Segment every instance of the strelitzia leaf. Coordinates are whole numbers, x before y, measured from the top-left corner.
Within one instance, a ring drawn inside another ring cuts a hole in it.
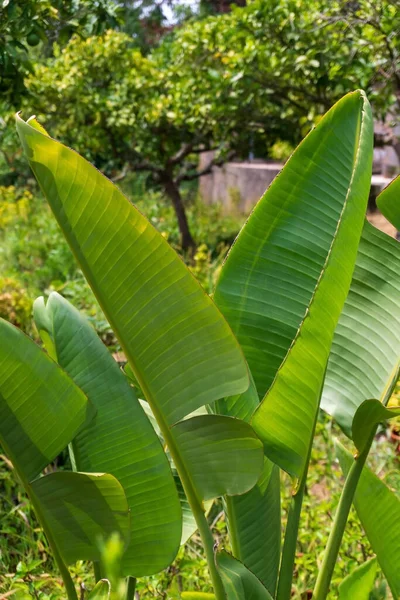
[[[248,570],[243,564],[225,551],[220,551],[216,553],[216,564],[221,577],[226,594],[228,600],[272,600],[272,597],[255,575]]]
[[[377,562],[375,557],[357,568],[349,575],[345,578],[339,586],[339,600],[369,600],[371,591],[373,587],[376,575],[377,567]]]
[[[388,420],[397,416],[400,415],[400,407],[386,408],[379,400],[366,400],[360,405],[355,414],[352,426],[352,438],[359,453],[363,451],[370,437],[373,433],[376,427],[376,425],[383,421]]]
[[[321,405],[324,410],[334,417],[345,433],[351,438],[354,415],[365,399],[374,398],[386,405],[398,377],[400,349],[400,243],[365,222],[357,257],[356,265],[349,293],[342,312],[335,334],[328,366]]]
[[[45,344],[53,353],[59,363],[93,403],[97,410],[96,418],[76,436],[73,442],[74,458],[77,470],[87,472],[108,472],[119,480],[125,491],[131,513],[130,541],[123,558],[122,575],[142,576],[157,572],[169,565],[176,555],[181,537],[181,514],[177,492],[167,457],[156,434],[126,377],[86,319],[68,302],[56,293],[51,293],[46,306],[42,297],[34,302],[34,315],[36,324]]]
[[[389,221],[395,226],[397,230],[400,230],[400,176],[397,176],[378,196],[376,202],[378,208],[386,218]]]
[[[178,494],[182,512],[182,530],[181,545],[185,544],[197,530],[197,524],[191,509],[181,481],[176,468],[166,446],[165,448],[170,464]],[[143,400],[140,400],[141,406],[149,419],[164,448],[165,445],[165,441],[156,420],[147,402]],[[213,505],[213,500],[204,503],[204,511],[206,515],[208,515]]]
[[[99,560],[100,554],[98,545],[100,541],[114,533],[118,533],[124,541],[128,540],[130,522],[128,503],[122,486],[113,476],[106,474],[92,474],[63,471],[49,474],[32,482],[31,487],[34,495],[40,503],[41,513],[50,529],[57,546],[64,560],[68,565],[79,560]]]
[[[264,359],[260,359],[258,370],[273,359],[274,381],[252,419],[253,427],[264,443],[266,455],[295,478],[301,479],[305,470],[334,332],[349,290],[364,220],[369,192],[372,161],[373,128],[369,104],[361,91],[346,96],[331,109],[297,149],[252,215],[255,227],[267,229],[258,248],[262,263],[249,269],[247,277],[265,265],[263,273],[266,289],[254,289],[253,295],[263,311],[268,310],[269,316],[263,327],[253,334],[261,337],[265,331],[265,344],[280,345],[282,333],[273,342],[267,333],[270,318],[292,322],[292,328],[285,332],[283,356],[267,349]],[[269,383],[264,378],[260,391]],[[240,330],[234,329],[242,343]],[[273,333],[280,327],[271,325]],[[255,307],[245,313],[256,313]],[[257,379],[250,360],[253,376]]]
[[[122,345],[133,370],[157,417],[167,424],[172,425],[204,404],[245,391],[249,385],[248,371],[239,346],[222,316],[183,263],[164,239],[108,179],[76,153],[34,128],[17,116],[17,129],[30,164],[68,241],[106,316]]]
[[[93,418],[95,410],[84,394],[60,367],[43,352],[37,345],[18,329],[0,318],[0,442],[19,472],[27,482],[33,479],[64,449],[86,422]]]
[[[229,536],[234,556],[240,560],[263,584],[274,597],[276,587],[280,560],[281,532],[280,479],[279,468],[265,458],[263,472],[256,486],[249,492],[243,495],[226,498]]]
[[[263,449],[262,444],[248,424],[238,419],[216,415],[204,415],[184,420],[174,426],[172,432],[180,452],[181,456],[192,479],[199,501],[208,500],[221,496],[242,494],[254,487],[260,476],[263,466]]]
[[[354,506],[384,574],[388,582],[395,600],[400,597],[400,499],[369,469],[364,467],[354,498]],[[346,476],[354,461],[353,457],[340,443],[336,442],[336,451],[343,472]]]

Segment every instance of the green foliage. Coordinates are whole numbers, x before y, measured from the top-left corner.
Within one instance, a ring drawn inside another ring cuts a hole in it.
[[[294,150],[293,146],[289,142],[285,141],[277,140],[271,147],[269,151],[269,156],[273,159],[279,161],[285,162],[290,156]]]
[[[129,363],[128,376],[145,400],[138,402],[127,381],[80,315],[58,296],[52,295],[47,305],[40,299],[35,306],[35,321],[51,357],[56,358],[97,409],[97,415],[80,431],[64,428],[62,435],[72,439],[73,465],[93,473],[103,468],[119,478],[136,518],[146,505],[146,526],[137,528],[137,542],[156,539],[164,518],[166,529],[154,550],[139,558],[150,562],[141,572],[125,549],[111,580],[111,594],[119,599],[119,576],[155,572],[170,560],[180,540],[180,506],[167,458],[161,451],[166,468],[161,489],[174,491],[161,514],[151,507],[151,493],[156,487],[154,469],[144,481],[134,478],[138,504],[131,494],[125,472],[116,473],[125,458],[134,454],[128,443],[137,443],[137,458],[125,466],[143,472],[139,463],[157,455],[146,450],[151,438],[168,450],[168,457],[179,478],[202,540],[215,598],[271,598],[287,600],[292,596],[293,574],[303,500],[307,504],[307,477],[320,402],[335,329],[358,282],[358,272],[366,257],[357,251],[365,233],[364,220],[369,191],[372,156],[372,120],[366,95],[359,91],[347,95],[326,114],[293,155],[247,221],[220,271],[213,303],[160,234],[116,188],[79,155],[48,136],[35,118],[25,122],[17,116],[17,126],[24,150],[66,238],[121,343]],[[387,526],[398,521],[398,498],[375,477],[373,487],[363,470],[380,419],[397,412],[384,408],[397,377],[397,369],[388,369],[385,361],[368,376],[368,349],[359,356],[369,380],[374,381],[376,371],[385,382],[377,400],[361,399],[349,432],[358,449],[355,459],[348,458],[348,470],[313,592],[316,600],[326,600],[353,499],[391,588],[396,596],[399,584],[397,535]],[[39,435],[39,416],[27,425],[26,400],[20,404],[21,389],[12,385],[5,368],[3,410],[30,432],[29,441],[35,472],[49,461],[51,453]],[[30,484],[34,499],[42,498],[47,534],[56,536],[55,553],[70,598],[75,600],[76,592],[62,558],[71,559],[61,544],[72,545],[68,536],[62,537],[46,511],[60,510],[34,492],[52,479],[53,474]],[[224,495],[232,554],[215,546],[202,501]],[[147,423],[115,444],[127,422],[127,408],[110,401],[120,381],[139,413],[134,420]],[[280,551],[280,481],[278,466],[293,476],[290,500],[285,501],[285,539]],[[374,293],[362,295],[362,312],[371,316],[372,332],[387,312],[387,303],[378,304]],[[371,244],[369,257],[379,272],[389,261],[380,244]],[[27,444],[24,435],[14,435],[5,427],[3,436],[9,453]],[[268,541],[269,552],[260,551],[260,537],[251,533],[253,519]],[[21,351],[16,367],[32,382],[37,373],[28,370]],[[331,406],[348,407],[345,392],[331,398]],[[383,505],[370,516],[374,486]],[[267,455],[262,461],[261,445],[248,423],[252,422]],[[388,257],[396,257],[399,246],[388,244]],[[179,586],[171,583],[169,596],[179,598]],[[391,294],[396,292],[399,274],[394,272]],[[64,482],[80,474],[61,472]],[[386,522],[385,534],[380,536],[378,522]],[[78,558],[83,546],[77,543],[74,558]],[[332,477],[332,460],[327,462],[327,473]],[[24,473],[33,467],[20,461]],[[136,583],[131,579],[127,587],[133,592]],[[170,198],[179,203],[175,187]],[[346,336],[336,342],[346,348]],[[44,354],[34,364],[39,370]],[[87,527],[89,543],[94,531]],[[341,385],[346,388],[345,369]]]
[[[66,2],[59,0],[25,0],[21,3],[16,0],[4,0],[0,6],[0,98],[12,103],[19,101],[25,90],[24,77],[33,70],[33,65],[35,53],[31,50],[40,44],[42,53],[51,53],[53,42],[57,41],[64,44],[76,30],[83,36],[98,33],[107,25],[116,24],[116,6],[109,0],[70,0]]]

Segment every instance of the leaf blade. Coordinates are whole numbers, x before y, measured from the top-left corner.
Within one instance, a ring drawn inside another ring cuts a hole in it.
[[[263,452],[262,445],[250,426],[246,423],[234,418],[217,415],[204,415],[190,418],[180,422],[173,427],[172,432],[183,460],[193,482],[199,501],[210,500],[219,496],[243,494],[252,488],[257,482],[263,467]]]
[[[169,426],[202,405],[246,390],[248,386],[247,368],[238,345],[229,328],[215,306],[165,240],[119,191],[113,184],[76,153],[31,127],[17,115],[17,129],[31,166],[72,249],[104,312],[120,341],[135,373],[155,411],[162,414]],[[108,217],[111,205],[113,218]]]
[[[341,206],[336,228],[333,234],[306,311],[288,351],[271,386],[253,417],[252,422],[256,432],[263,441],[267,456],[293,477],[300,479],[304,474],[332,340],[350,285],[363,225],[370,184],[369,178],[372,165],[372,120],[368,103],[362,94],[349,94],[331,109],[300,147],[297,159],[303,159],[302,152],[314,150],[336,140],[331,149],[331,169],[327,169],[324,156],[319,155],[314,160],[319,168],[320,181],[325,182],[325,194],[336,182],[336,196],[330,196]],[[283,182],[292,175],[292,171],[288,170]],[[300,167],[302,163],[296,163],[296,152],[291,160]],[[317,208],[319,197],[317,192],[314,197]]]
[[[129,534],[129,508],[124,491],[117,479],[107,474],[92,474],[61,471],[46,475],[32,482],[30,486],[34,495],[39,501],[40,509],[64,560],[68,565],[79,560],[100,560],[100,551],[97,545],[97,541],[116,532],[120,534],[122,539],[126,540]]]
[[[364,467],[354,498],[354,505],[361,522],[391,589],[394,598],[398,598],[400,594],[400,572],[398,567],[400,563],[400,500],[369,468]],[[354,460],[351,455],[340,443],[336,442],[336,451],[342,470],[346,476]]]
[[[373,587],[375,579],[377,567],[377,562],[375,557],[355,569],[343,580],[339,586],[339,600],[352,600],[356,598],[359,600],[369,600],[371,591]]]
[[[395,226],[398,231],[400,228],[400,176],[397,176],[378,196],[376,200],[377,206],[386,219]]]
[[[352,424],[355,413],[365,399],[375,398],[386,404],[392,386],[398,377],[400,349],[400,308],[398,300],[400,293],[400,245],[396,241],[373,227],[366,221],[363,229],[351,286],[333,340],[321,403],[321,407],[337,421],[347,436],[351,437]]]
[[[68,444],[84,424],[94,416],[94,409],[82,392],[59,366],[48,357],[37,345],[18,329],[5,321],[0,319],[0,419],[0,429],[1,443],[18,469],[28,481],[36,477]]]
[[[221,577],[228,600],[272,600],[272,597],[255,575],[248,570],[243,564],[225,551],[218,551],[216,554],[216,564]]]
[[[122,575],[138,577],[155,573],[168,566],[176,556],[181,536],[181,514],[178,495],[166,455],[156,434],[126,378],[87,320],[67,301],[56,293],[51,293],[46,306],[39,298],[34,305],[35,320],[40,331],[47,331],[59,363],[93,403],[97,411],[95,419],[74,438],[73,447],[77,470],[87,472],[106,472],[117,478],[125,490],[132,517],[131,522],[130,541],[122,560]]]

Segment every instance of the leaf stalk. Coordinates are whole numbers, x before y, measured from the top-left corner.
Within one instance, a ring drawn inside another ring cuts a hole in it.
[[[313,600],[325,600],[328,594],[333,573],[350,510],[359,480],[378,427],[375,427],[364,449],[356,458],[347,475],[335,516],[332,529],[331,529],[323,559],[321,567],[319,571],[313,594]]]

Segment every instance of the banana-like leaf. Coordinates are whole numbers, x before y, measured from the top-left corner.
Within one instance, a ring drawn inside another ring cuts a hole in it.
[[[356,265],[350,290],[334,336],[321,403],[322,408],[334,417],[345,433],[351,438],[353,419],[358,407],[368,398],[374,398],[385,404],[390,396],[390,392],[398,377],[400,350],[400,243],[365,222],[357,257]]]
[[[352,438],[359,453],[363,451],[376,425],[381,422],[395,417],[400,415],[400,407],[386,408],[379,400],[366,400],[360,405],[355,414],[352,426]]]
[[[218,551],[215,558],[217,567],[226,593],[227,600],[272,600],[272,597],[266,589],[253,573],[246,568],[243,563],[236,559],[225,551]]]
[[[345,578],[339,586],[339,600],[369,600],[371,591],[373,587],[375,580],[377,568],[377,562],[375,557],[355,569],[352,573]]]
[[[280,557],[281,533],[280,478],[279,468],[265,458],[263,472],[256,486],[249,492],[241,496],[229,497],[225,500],[228,523],[229,535],[234,556],[242,562],[263,584],[274,597],[278,577]]]
[[[0,318],[0,442],[24,480],[28,482],[36,477],[68,444],[83,425],[93,417],[94,409],[84,394],[58,365],[52,360],[29,338],[18,329]]]
[[[109,581],[105,579],[101,579],[95,586],[88,596],[88,600],[108,600],[110,596],[111,587]]]
[[[374,551],[391,589],[394,599],[397,600],[400,596],[400,499],[369,469],[364,467],[354,498],[354,505],[363,527]],[[336,442],[336,451],[343,472],[346,476],[352,465],[354,460],[350,453],[338,442]]]
[[[379,195],[377,198],[376,203],[379,209],[386,218],[389,221],[400,231],[400,176],[397,176]]]
[[[229,417],[209,414],[190,418],[180,422],[173,427],[172,432],[182,458],[190,475],[199,501],[208,500],[221,496],[243,494],[255,486],[261,474],[263,467],[263,447],[250,425],[241,420]]]
[[[37,327],[46,345],[53,353],[60,364],[91,401],[97,410],[96,418],[74,438],[73,445],[74,458],[77,470],[87,472],[103,472],[110,473],[119,480],[125,491],[131,513],[130,541],[123,558],[122,575],[142,576],[156,573],[170,564],[176,555],[181,537],[181,514],[177,492],[167,457],[156,434],[126,377],[86,319],[68,302],[58,294],[52,293],[46,306],[42,297],[34,303],[34,316]]]
[[[255,383],[253,378],[250,373],[250,385],[247,391],[241,394],[218,400],[211,408],[212,411],[218,414],[237,418],[249,422],[254,412],[259,404],[259,400]]]
[[[65,562],[70,564],[80,560],[99,560],[100,556],[98,542],[116,532],[120,535],[122,540],[128,540],[130,523],[128,503],[122,485],[110,474],[92,474],[63,471],[50,474],[36,480],[30,485],[33,493],[40,503],[40,509],[46,523],[50,528],[53,537]]]
[[[181,481],[176,468],[171,457],[167,447],[165,449],[170,462],[171,468],[178,493],[182,514],[182,535],[180,543],[183,546],[197,530],[197,524],[186,495]],[[161,444],[165,446],[165,442],[162,433],[154,416],[147,402],[143,400],[140,400],[142,407],[160,440]],[[208,515],[214,502],[211,500],[203,503],[206,516]],[[199,409],[199,412],[204,409]]]
[[[215,595],[210,593],[194,592],[182,592],[181,596],[183,600],[215,600]]]
[[[76,153],[37,129],[34,121],[25,122],[17,115],[17,129],[30,164],[69,243],[108,320],[119,339],[134,372],[158,420],[165,429],[204,404],[245,391],[249,385],[248,369],[239,346],[225,320],[180,259],[164,239],[108,179]]]
[[[265,266],[263,273],[266,289],[254,290],[258,303],[276,319],[295,323],[291,310],[295,307],[297,331],[285,345],[286,355],[276,374],[272,384],[252,420],[253,427],[264,443],[267,456],[295,478],[301,478],[305,470],[334,332],[350,287],[369,194],[372,157],[373,128],[369,104],[362,92],[356,92],[346,96],[333,107],[297,149],[252,216],[258,226],[266,230],[262,238],[262,263],[250,268],[250,273]],[[288,283],[283,285],[284,297],[280,284],[282,280]],[[261,338],[263,329],[257,332]],[[275,274],[270,272],[270,264]]]

